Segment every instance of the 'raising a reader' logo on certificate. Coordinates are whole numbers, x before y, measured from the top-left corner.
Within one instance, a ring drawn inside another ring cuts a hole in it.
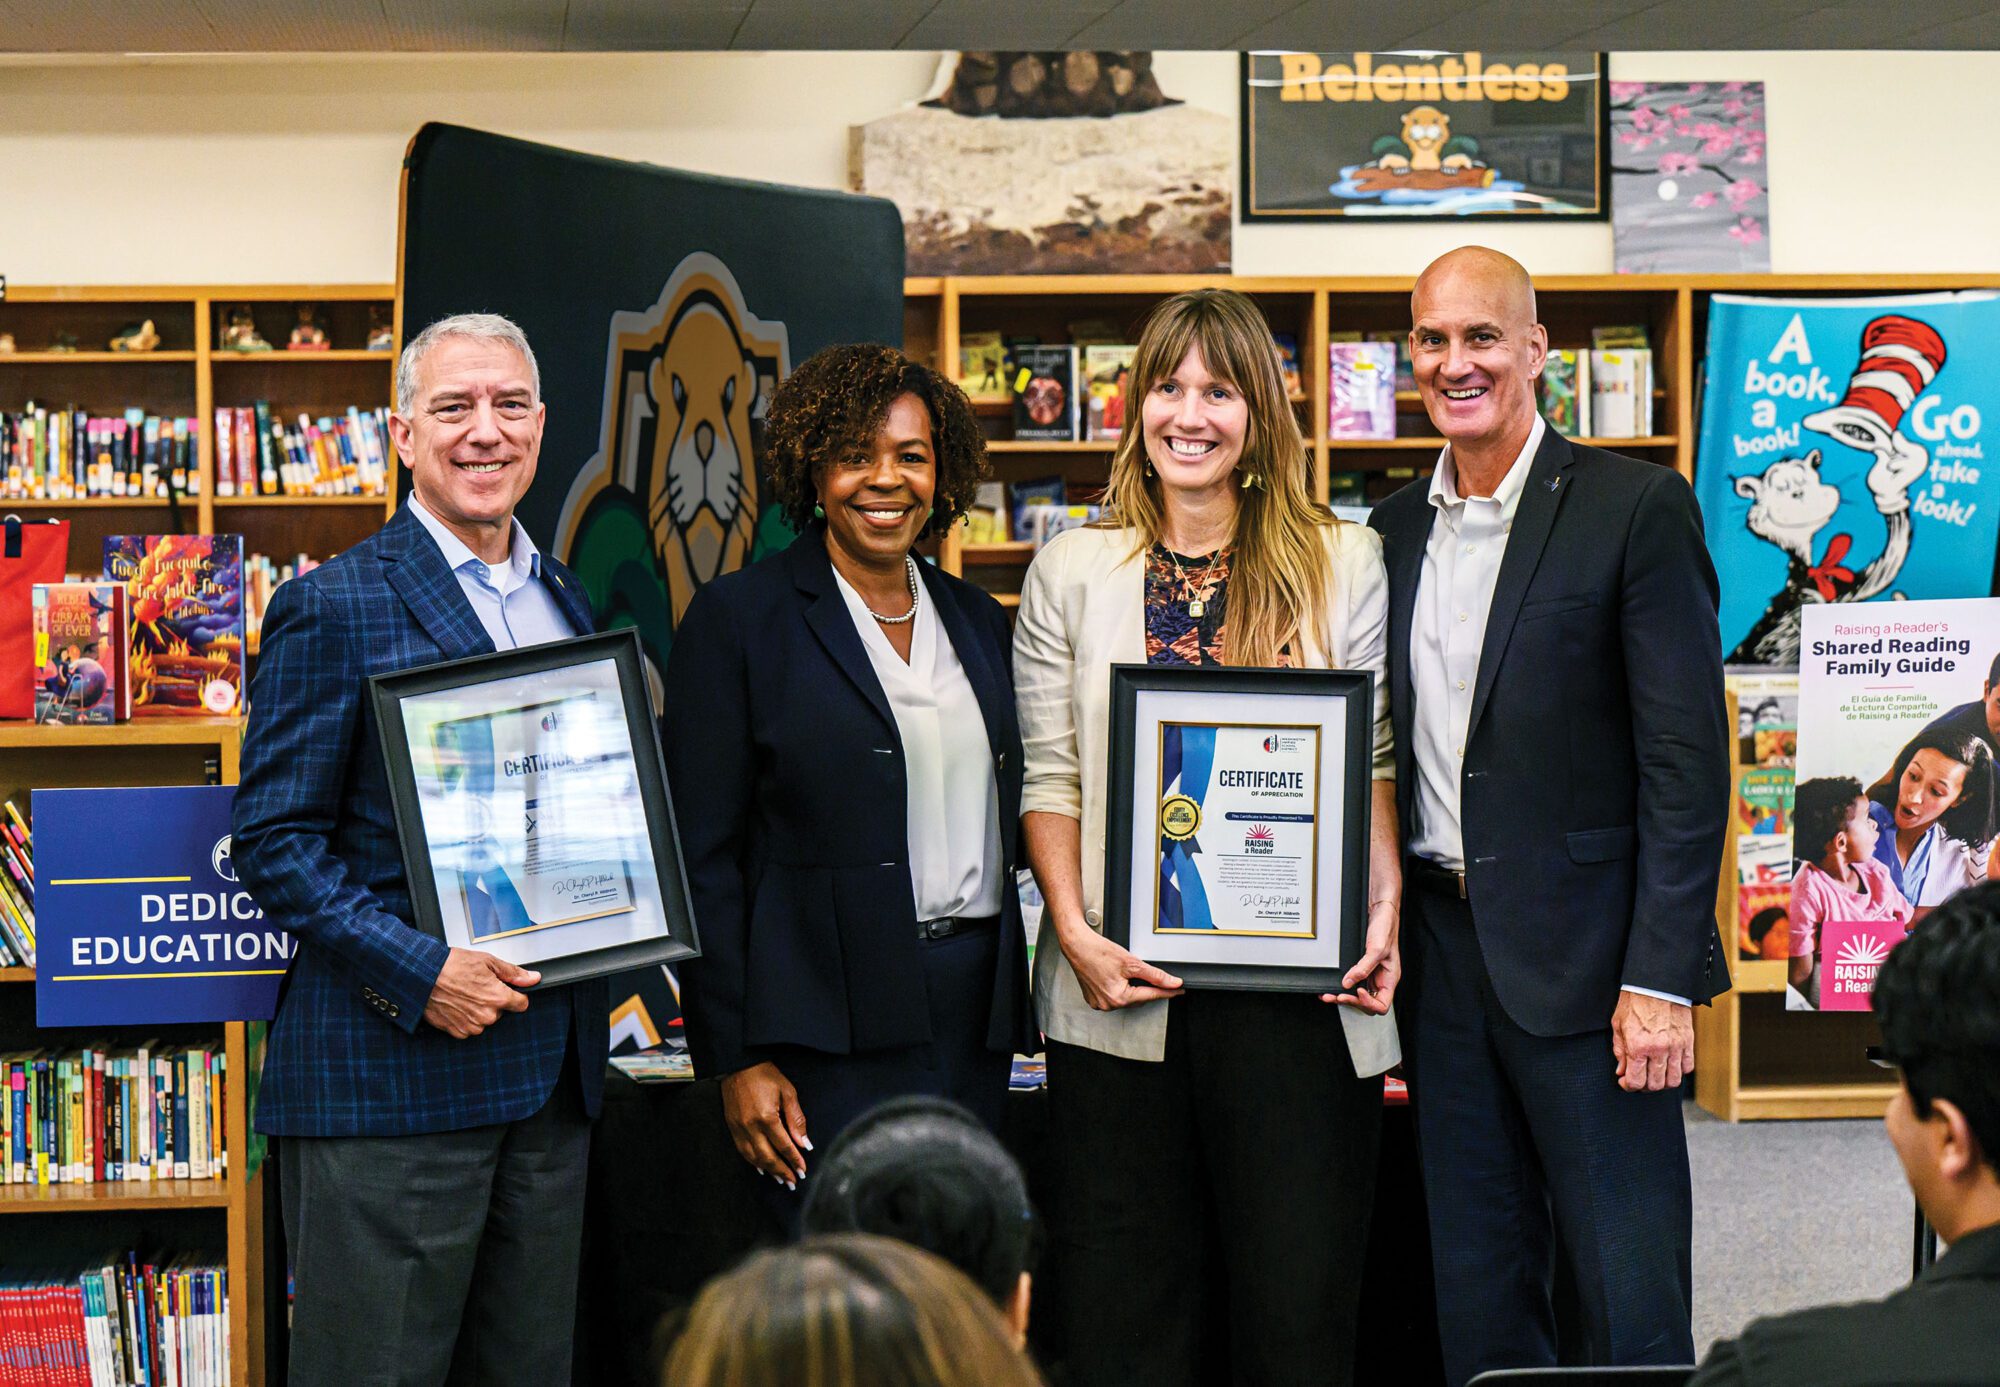
[[[1172,795],[1161,804],[1161,835],[1176,842],[1182,842],[1192,838],[1199,829],[1201,820],[1200,806],[1191,798],[1185,795]]]

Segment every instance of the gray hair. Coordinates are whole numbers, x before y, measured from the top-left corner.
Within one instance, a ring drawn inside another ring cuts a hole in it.
[[[447,338],[466,338],[501,342],[517,351],[527,364],[533,398],[538,404],[540,397],[540,380],[537,362],[523,330],[510,319],[494,313],[465,313],[448,316],[431,323],[404,347],[398,362],[395,381],[396,408],[406,413],[411,408],[417,387],[417,370],[420,363],[439,342]]]

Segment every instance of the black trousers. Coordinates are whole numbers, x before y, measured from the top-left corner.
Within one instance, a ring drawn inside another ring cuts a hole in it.
[[[1210,1383],[1203,1364],[1223,1360],[1238,1385],[1345,1384],[1350,1377],[1381,1126],[1382,1079],[1357,1079],[1335,1007],[1304,995],[1200,991],[1170,1001],[1165,1059],[1158,1063],[1128,1060],[1049,1040],[1047,1047],[1054,1198],[1049,1224],[1059,1303],[1035,1309],[1058,1317],[1072,1387]],[[1226,1297],[1228,1345],[1220,1352],[1200,1340],[1216,1300]]]
[[[1691,1364],[1691,1187],[1680,1092],[1628,1093],[1618,1087],[1609,1028],[1551,1038],[1530,1034],[1510,1018],[1493,992],[1468,902],[1416,886],[1405,899],[1403,952],[1407,970],[1398,999],[1428,1211],[1446,1382],[1459,1387],[1483,1370],[1556,1365],[1557,1341],[1551,1294],[1557,1236],[1574,1270],[1584,1338],[1582,1360],[1597,1365]]]
[[[542,1110],[516,1122],[411,1137],[280,1138],[283,1219],[295,1277],[289,1380],[294,1387],[432,1387],[445,1383],[561,1387],[569,1382],[590,1131],[572,1053]]]
[[[921,944],[926,996],[911,1003],[927,1008],[933,1039],[926,1044],[837,1055],[799,1047],[774,1047],[764,1052],[796,1088],[810,1141],[821,1156],[853,1120],[887,1098],[912,1095],[943,1097],[965,1106],[997,1134],[1008,1092],[1011,1054],[989,1050],[986,1044],[999,942],[998,931],[989,927]],[[799,1182],[796,1193],[757,1173],[761,1195],[788,1234],[796,1234],[807,1182]],[[804,1153],[810,1182],[817,1162],[814,1153]]]

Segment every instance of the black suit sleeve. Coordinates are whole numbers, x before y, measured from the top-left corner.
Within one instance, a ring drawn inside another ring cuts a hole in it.
[[[1748,1387],[1749,1379],[1746,1374],[1743,1356],[1736,1341],[1720,1341],[1715,1345],[1694,1376],[1689,1381],[1686,1387]]]
[[[1663,468],[1641,491],[1626,540],[1621,597],[1622,646],[1639,777],[1637,811],[1637,891],[1620,983],[1702,1000],[1714,989],[1703,987],[1728,810],[1728,746],[1718,621],[1718,587],[1692,491],[1679,475]]]
[[[663,746],[690,895],[702,947],[702,957],[683,966],[683,1004],[691,1056],[698,1075],[715,1078],[751,1064],[744,1052],[748,896],[745,879],[745,849],[754,792],[755,768],[749,721],[747,665],[738,621],[710,591],[697,593],[676,631],[664,677]]]

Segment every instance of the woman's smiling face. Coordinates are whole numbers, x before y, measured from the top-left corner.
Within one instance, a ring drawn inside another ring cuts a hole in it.
[[[1197,347],[1191,347],[1172,375],[1155,383],[1144,398],[1141,421],[1146,453],[1165,490],[1199,494],[1225,483],[1243,455],[1250,411],[1242,392],[1235,385],[1211,375]]]

